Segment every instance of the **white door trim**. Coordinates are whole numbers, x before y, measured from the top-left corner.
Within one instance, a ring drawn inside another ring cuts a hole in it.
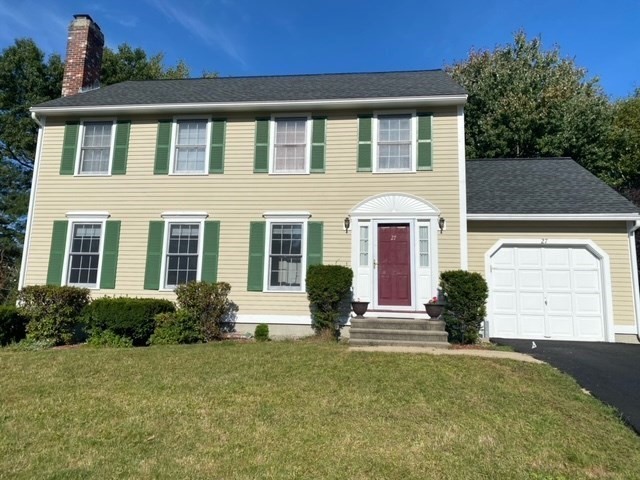
[[[491,257],[500,249],[504,247],[531,246],[537,246],[541,247],[550,246],[582,247],[586,248],[598,258],[601,262],[601,266],[604,324],[605,329],[604,336],[607,342],[615,342],[615,336],[614,321],[612,299],[612,289],[610,269],[610,262],[608,254],[598,246],[592,240],[584,239],[566,239],[539,238],[535,239],[499,239],[485,254],[485,277],[490,288],[492,284],[491,263]],[[485,322],[485,336],[489,337],[492,336],[492,320],[490,316],[493,308],[491,292],[489,287],[489,295],[487,307],[488,316]]]

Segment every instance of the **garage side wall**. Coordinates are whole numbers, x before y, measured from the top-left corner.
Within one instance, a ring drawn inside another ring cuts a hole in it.
[[[609,255],[611,274],[614,326],[624,328],[620,330],[635,328],[634,303],[628,237],[625,222],[569,222],[551,221],[547,222],[505,221],[468,221],[469,270],[485,275],[485,253],[500,239],[555,239],[590,240]]]

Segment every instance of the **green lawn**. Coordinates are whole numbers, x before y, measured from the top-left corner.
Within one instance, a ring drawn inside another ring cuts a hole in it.
[[[87,348],[37,352],[0,352],[0,478],[176,478],[373,479],[384,478],[511,479],[638,478],[640,474],[640,439],[620,422],[613,411],[582,392],[574,381],[547,366],[467,357],[349,352],[345,346],[310,342],[275,342],[264,344],[224,344],[120,350]]]

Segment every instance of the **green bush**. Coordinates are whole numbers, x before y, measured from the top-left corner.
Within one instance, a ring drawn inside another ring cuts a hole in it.
[[[469,344],[474,343],[478,340],[481,323],[486,315],[486,303],[488,296],[488,287],[486,281],[480,274],[461,270],[442,272],[440,279],[440,285],[446,300],[446,308],[444,314],[444,319],[449,336],[449,340],[456,343]]]
[[[51,348],[55,346],[55,344],[53,341],[44,339],[36,340],[31,337],[28,337],[23,339],[17,343],[12,343],[3,348],[12,351],[38,351]]]
[[[19,293],[18,301],[20,312],[29,318],[27,326],[27,335],[35,341],[50,341],[57,345],[62,344],[69,344],[73,342],[77,326],[82,322],[82,312],[91,299],[89,289],[67,286],[37,285],[23,288]]]
[[[9,306],[0,306],[0,347],[11,343],[18,342],[25,338],[26,334],[26,327],[28,320],[28,318],[20,313],[17,308]]]
[[[327,330],[337,332],[337,328],[340,324],[340,320],[342,313],[341,305],[348,301],[353,278],[353,273],[351,269],[343,266],[335,265],[313,265],[308,268],[306,279],[306,285],[312,319],[312,326],[317,334]]]
[[[117,336],[129,338],[135,346],[147,345],[155,327],[155,318],[158,313],[175,312],[175,306],[170,300],[151,298],[104,297],[94,300],[87,308],[85,314],[86,321],[92,335],[98,332],[109,331]]]
[[[269,339],[269,328],[267,324],[262,323],[262,324],[257,325],[254,332],[254,337],[256,341],[268,341]]]
[[[87,343],[93,347],[101,348],[105,347],[110,348],[129,348],[133,347],[133,343],[130,338],[117,335],[109,330],[100,331],[96,329],[90,336]]]
[[[184,310],[179,310],[176,312],[169,312],[156,315],[156,326],[153,334],[150,340],[150,345],[181,344],[185,344],[196,343],[202,340],[196,321],[189,313]]]
[[[175,291],[179,308],[185,311],[196,323],[200,337],[205,341],[219,340],[224,332],[233,328],[233,316],[238,309],[236,305],[228,299],[228,295],[231,288],[229,284],[225,282],[212,283],[208,282],[191,282],[178,286]]]

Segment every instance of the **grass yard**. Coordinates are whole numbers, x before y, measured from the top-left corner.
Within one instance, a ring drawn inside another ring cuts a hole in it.
[[[87,348],[37,352],[0,352],[0,478],[69,478],[380,479],[442,478],[453,479],[509,479],[640,478],[640,439],[617,419],[615,412],[583,393],[574,381],[547,366],[467,357],[351,352],[344,346],[312,342],[274,342],[263,344],[221,344],[116,350]]]

